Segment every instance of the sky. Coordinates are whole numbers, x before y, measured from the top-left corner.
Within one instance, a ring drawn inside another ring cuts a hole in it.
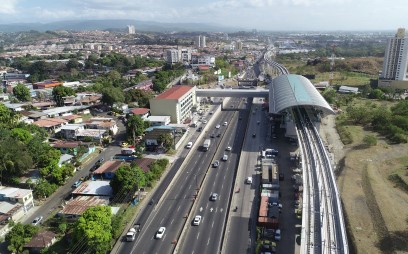
[[[167,23],[194,23],[217,24],[224,26],[272,31],[281,30],[327,31],[336,30],[395,30],[399,27],[404,27],[408,29],[408,5],[407,0],[1,0],[0,9],[0,24],[17,23],[30,23],[34,22],[45,23],[64,20],[109,19],[131,19],[145,21],[157,21]]]

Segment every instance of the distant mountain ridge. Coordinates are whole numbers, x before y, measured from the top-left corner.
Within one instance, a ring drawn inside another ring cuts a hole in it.
[[[230,27],[214,24],[190,23],[166,23],[151,21],[140,21],[127,19],[123,20],[113,19],[115,20],[73,20],[61,21],[46,23],[22,23],[0,24],[0,32],[16,32],[34,30],[42,32],[49,30],[51,31],[60,30],[71,30],[78,31],[97,30],[120,29],[126,30],[126,25],[135,25],[136,31],[166,32],[176,31],[177,32],[232,32],[246,30],[246,29]]]

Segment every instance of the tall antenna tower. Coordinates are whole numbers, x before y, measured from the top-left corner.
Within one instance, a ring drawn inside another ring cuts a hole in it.
[[[331,86],[333,83],[334,75],[335,59],[335,50],[336,46],[334,43],[332,46],[332,53],[330,59],[331,59],[330,66],[329,83]]]

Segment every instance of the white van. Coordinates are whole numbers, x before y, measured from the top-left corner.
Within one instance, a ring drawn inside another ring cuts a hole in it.
[[[188,142],[186,146],[187,149],[191,149],[193,144],[192,142]]]

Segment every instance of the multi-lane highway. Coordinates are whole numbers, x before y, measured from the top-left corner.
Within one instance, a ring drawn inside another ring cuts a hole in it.
[[[200,194],[196,200],[197,190],[202,185],[203,190],[207,189],[205,184],[213,182],[203,180],[214,175],[210,166],[214,159],[214,155],[220,156],[221,152],[217,152],[225,149],[227,142],[231,142],[233,148],[232,155],[241,149],[237,140],[228,140],[234,133],[230,132],[235,128],[233,118],[237,119],[239,114],[243,114],[242,110],[236,108],[239,100],[235,99],[225,106],[225,110],[220,112],[217,118],[209,122],[210,126],[205,129],[205,137],[196,141],[195,144],[183,164],[179,164],[177,170],[177,174],[169,186],[165,186],[166,192],[163,196],[155,198],[153,204],[144,211],[138,217],[136,222],[142,223],[142,229],[135,242],[125,243],[119,249],[118,253],[172,253],[178,241],[184,226],[188,219],[189,213],[194,203],[204,196]],[[213,133],[217,134],[220,133],[222,137],[216,137],[212,138],[212,143],[208,152],[204,152],[199,149],[204,139]],[[160,239],[155,239],[154,236],[159,227],[167,227],[164,236]],[[215,170],[223,170],[223,165],[228,163],[233,164],[234,155],[226,162],[221,163],[221,167]],[[220,199],[217,203],[222,204],[223,200],[228,202],[228,197],[220,192]],[[222,126],[218,129],[214,128],[218,124]],[[231,125],[223,126],[224,121]],[[210,189],[201,192],[206,193]],[[215,190],[221,192],[221,188]],[[225,184],[223,188],[228,189]],[[226,205],[223,209],[227,209]],[[218,214],[220,210],[216,210]],[[209,196],[205,198],[208,200]]]
[[[219,253],[223,237],[223,233],[225,226],[226,217],[229,211],[234,208],[230,206],[230,197],[236,193],[232,188],[238,163],[239,156],[241,149],[246,126],[248,110],[242,111],[239,117],[239,111],[233,111],[225,114],[233,116],[228,124],[220,142],[218,143],[218,147],[213,160],[220,160],[220,166],[216,168],[210,166],[190,215],[189,219],[186,224],[183,231],[182,243],[178,247],[177,253],[203,253],[203,249],[207,253]],[[192,221],[195,215],[202,215],[202,220],[199,226],[192,225]],[[217,201],[210,201],[210,195],[215,192],[219,195]],[[235,103],[234,108],[239,106],[240,110],[244,110],[247,104],[239,103]],[[222,161],[223,155],[228,155],[228,161]],[[232,151],[226,151],[227,146],[231,146]]]

